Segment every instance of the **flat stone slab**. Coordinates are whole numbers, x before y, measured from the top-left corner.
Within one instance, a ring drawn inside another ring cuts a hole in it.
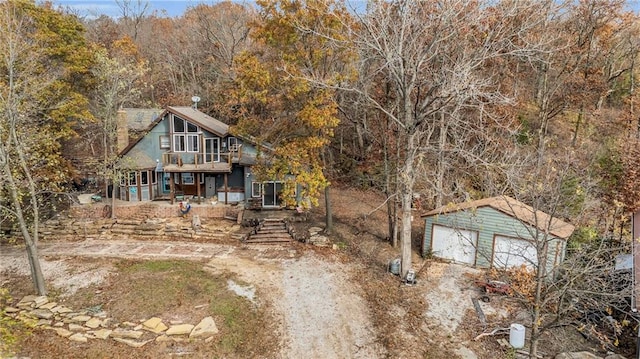
[[[115,341],[123,343],[135,348],[139,348],[143,346],[149,342],[151,340],[143,341],[141,342],[130,339],[120,338],[114,338]]]
[[[166,335],[185,335],[190,334],[194,327],[194,325],[190,324],[181,324],[177,325],[173,325],[166,331]]]
[[[96,337],[98,339],[103,339],[103,340],[108,338],[112,332],[112,330],[106,329],[99,329],[101,330],[93,331],[88,332],[90,333]]]
[[[142,323],[144,329],[148,330],[156,334],[158,334],[168,329],[168,327],[164,324],[160,318],[154,317]]]
[[[74,333],[64,328],[56,328],[55,330],[58,335],[66,338],[72,335]]]
[[[39,319],[51,319],[54,315],[50,310],[44,309],[37,309],[30,311],[29,314]]]
[[[86,322],[93,318],[91,316],[83,315],[79,315],[77,316],[71,317],[71,320],[77,322]]]
[[[68,337],[68,339],[73,341],[85,343],[88,341],[88,338],[84,335],[80,333],[76,333]]]
[[[94,317],[85,322],[85,326],[89,327],[87,328],[95,329],[99,327],[102,323],[102,320]]]
[[[15,313],[19,312],[20,310],[19,308],[11,307],[5,307],[4,310],[4,312],[8,314]]]
[[[202,319],[200,323],[192,330],[189,336],[191,338],[208,337],[217,334],[219,331],[212,317],[210,316]]]
[[[111,337],[116,338],[137,339],[138,339],[144,334],[142,331],[130,330],[118,329],[114,329],[111,334]]]

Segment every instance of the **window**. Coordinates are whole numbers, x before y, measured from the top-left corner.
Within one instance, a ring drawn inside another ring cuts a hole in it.
[[[174,115],[173,122],[173,152],[199,152],[200,132],[199,127]]]
[[[182,119],[176,116],[174,116],[173,119],[173,131],[176,132],[185,132],[185,121]]]
[[[238,151],[238,143],[237,138],[233,137],[228,137],[228,145],[229,151],[235,152],[233,151]]]
[[[163,173],[163,188],[164,192],[170,192],[170,173]]]
[[[137,184],[137,179],[136,172],[129,172],[129,185],[132,186],[136,186]]]
[[[169,149],[170,147],[170,137],[166,135],[161,135],[159,138],[160,148],[163,149]]]
[[[140,184],[143,185],[147,185],[149,184],[148,171],[141,171],[140,174]]]
[[[187,136],[187,152],[198,152],[199,150],[199,137],[196,133],[196,135],[190,135],[192,134],[188,135]]]
[[[252,197],[260,197],[261,195],[261,183],[259,182],[253,182],[251,183],[252,187]]]
[[[188,185],[192,185],[194,184],[194,180],[193,173],[182,173],[182,184]]]
[[[154,171],[151,171],[152,177],[152,184],[157,184],[158,175],[158,171],[157,173],[154,169]]]

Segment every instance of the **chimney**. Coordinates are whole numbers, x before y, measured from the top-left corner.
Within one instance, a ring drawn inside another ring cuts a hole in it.
[[[127,122],[127,113],[123,109],[119,109],[117,113],[116,122],[117,147],[117,152],[120,153],[123,149],[127,147],[129,143],[129,136]]]

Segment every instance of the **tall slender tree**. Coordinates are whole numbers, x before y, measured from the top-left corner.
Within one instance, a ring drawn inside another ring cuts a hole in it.
[[[42,193],[60,190],[68,177],[66,162],[60,153],[61,141],[73,135],[72,122],[88,119],[92,116],[86,110],[87,101],[79,92],[91,60],[83,39],[82,27],[74,16],[65,16],[45,6],[38,6],[32,1],[7,1],[0,4],[0,15],[2,19],[0,26],[0,109],[3,119],[0,123],[0,195],[0,211],[18,226],[25,242],[35,290],[39,295],[47,294],[38,254],[38,234],[41,217]]]

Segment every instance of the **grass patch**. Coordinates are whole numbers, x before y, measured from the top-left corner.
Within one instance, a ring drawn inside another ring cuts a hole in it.
[[[221,356],[251,357],[267,350],[270,351],[277,341],[267,338],[269,330],[265,330],[271,322],[265,313],[251,302],[228,289],[227,280],[239,281],[229,274],[221,275],[214,275],[204,270],[201,263],[188,261],[162,260],[160,261],[122,261],[117,264],[119,273],[113,279],[112,288],[109,289],[111,301],[104,309],[119,321],[134,321],[156,316],[166,320],[181,320],[195,325],[206,316],[213,316],[221,333],[210,345],[207,351],[212,357]]]

